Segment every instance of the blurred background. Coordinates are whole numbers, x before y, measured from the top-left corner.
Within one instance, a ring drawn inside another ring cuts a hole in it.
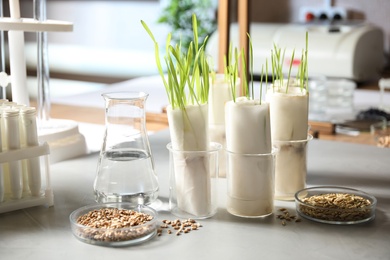
[[[127,0],[101,0],[97,1],[89,0],[47,0],[47,19],[68,21],[74,24],[74,32],[48,32],[50,73],[52,82],[53,94],[56,95],[55,85],[61,86],[62,80],[69,80],[84,84],[86,90],[101,88],[108,84],[142,76],[153,75],[157,73],[155,64],[153,44],[139,21],[144,20],[151,29],[159,42],[164,42],[168,32],[172,31],[178,36],[178,29],[171,26],[174,21],[161,18],[167,15],[167,11],[175,2],[194,7],[204,6],[196,11],[200,14],[207,14],[205,27],[212,33],[216,28],[216,20],[218,0],[190,0],[177,1],[173,0],[143,0],[139,1]],[[389,56],[390,46],[390,17],[388,13],[390,9],[390,0],[337,0],[333,1],[313,0],[289,0],[257,1],[251,0],[250,5],[250,19],[252,23],[270,23],[287,24],[302,23],[301,14],[301,8],[305,6],[314,8],[323,6],[325,2],[330,2],[334,7],[343,8],[347,11],[346,21],[360,20],[375,25],[383,31],[383,68],[386,72]],[[35,33],[25,33],[26,45],[26,54],[28,75],[34,77],[36,73],[36,48]],[[22,17],[33,17],[33,0],[20,0]],[[232,0],[231,5],[231,15],[233,24],[237,18],[237,0]],[[3,1],[4,11],[4,16],[9,16],[8,1]],[[182,20],[185,14],[183,11],[172,18]],[[82,86],[75,89],[68,87],[68,92],[83,91]],[[371,79],[376,82],[378,78]]]
[[[147,108],[151,121],[157,121],[158,127],[167,127],[166,115],[162,113],[168,104],[165,91],[157,71],[153,42],[141,24],[144,20],[160,44],[160,50],[163,55],[168,32],[172,32],[174,41],[188,42],[188,37],[192,38],[191,14],[196,13],[198,20],[198,28],[201,38],[211,35],[206,49],[215,59],[219,48],[217,18],[219,0],[46,0],[46,19],[73,22],[73,32],[47,32],[50,75],[49,91],[37,85],[37,32],[24,32],[28,95],[33,102],[44,97],[39,111],[54,118],[61,118],[93,123],[102,123],[103,112],[102,92],[135,89],[151,93]],[[350,126],[349,122],[359,118],[386,117],[390,121],[390,79],[380,82],[385,78],[390,78],[389,56],[390,50],[390,0],[248,0],[249,6],[250,33],[253,40],[255,74],[259,72],[274,43],[286,48],[290,52],[295,47],[299,53],[304,48],[305,34],[309,30],[309,75],[322,74],[326,79],[311,77],[309,119],[314,130],[313,121],[326,122],[326,129],[321,123],[319,132],[333,134],[338,129],[349,135],[357,136],[356,126]],[[238,42],[237,11],[239,0],[225,0],[230,2],[230,41]],[[34,18],[34,0],[20,0],[21,17]],[[1,0],[3,5],[3,17],[9,17],[9,0]],[[6,40],[2,47],[7,52],[8,48]],[[369,124],[365,123],[362,129],[368,131]],[[285,60],[284,66],[296,61]],[[5,70],[9,72],[8,56]],[[45,95],[40,95],[39,90],[45,90]],[[12,89],[7,86],[7,93]]]

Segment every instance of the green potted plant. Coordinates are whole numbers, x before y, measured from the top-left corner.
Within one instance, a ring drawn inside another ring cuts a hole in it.
[[[170,27],[170,31],[173,32],[172,37],[172,43],[181,43],[183,50],[187,50],[190,43],[193,39],[192,20],[192,15],[195,14],[197,18],[198,26],[197,31],[198,29],[199,44],[202,45],[206,37],[215,31],[217,25],[216,20],[216,6],[213,0],[166,0],[162,13],[157,22],[166,24]]]

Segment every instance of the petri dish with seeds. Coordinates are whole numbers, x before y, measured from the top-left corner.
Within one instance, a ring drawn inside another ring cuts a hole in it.
[[[377,201],[375,197],[369,194],[359,190],[344,187],[330,186],[321,186],[319,187],[313,187],[300,190],[295,195],[295,199],[296,209],[299,215],[307,219],[318,222],[330,224],[357,224],[367,222],[373,220],[375,217],[375,212]]]
[[[147,241],[153,238],[157,233],[157,213],[153,208],[142,205],[136,205],[129,203],[117,202],[119,203],[104,203],[85,206],[73,211],[70,215],[70,222],[73,235],[79,240],[83,242],[95,245],[113,247],[129,246],[139,244]]]

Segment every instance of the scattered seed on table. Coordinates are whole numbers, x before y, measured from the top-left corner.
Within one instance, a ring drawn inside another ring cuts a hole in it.
[[[295,220],[295,222],[301,222],[301,220],[297,218],[297,216],[292,214],[285,208],[281,208],[277,211],[279,211],[283,214],[277,214],[276,217],[277,219],[281,220],[281,224],[284,226],[288,225],[287,224],[287,222],[293,222],[291,221]]]
[[[160,229],[166,229],[168,234],[172,234],[173,230],[175,231],[176,236],[180,236],[180,234],[184,233],[186,234],[192,232],[190,231],[198,230],[198,229],[203,226],[195,220],[194,219],[190,219],[182,220],[177,219],[175,220],[162,220],[162,224],[160,225]]]

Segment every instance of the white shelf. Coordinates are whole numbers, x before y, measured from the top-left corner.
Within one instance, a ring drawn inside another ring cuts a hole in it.
[[[54,20],[50,20],[40,21],[30,18],[22,18],[18,19],[10,18],[5,17],[0,19],[0,30],[7,31],[16,31],[39,32],[68,32],[73,31],[73,23],[62,21]]]

